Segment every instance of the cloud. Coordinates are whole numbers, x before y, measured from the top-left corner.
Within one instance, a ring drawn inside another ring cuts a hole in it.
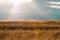
[[[60,9],[60,6],[56,5],[52,5],[48,6],[51,8],[55,8]]]
[[[46,3],[53,4],[60,4],[60,2],[48,2]]]
[[[60,3],[60,2],[46,2],[51,5],[46,5],[49,6],[51,8],[53,8],[60,9],[60,5],[59,7]]]

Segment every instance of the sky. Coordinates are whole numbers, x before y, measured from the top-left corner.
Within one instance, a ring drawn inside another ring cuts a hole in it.
[[[0,0],[0,20],[60,20],[60,0],[32,0],[26,1],[28,0],[24,1],[25,0],[21,1],[17,0],[19,1],[13,0],[14,1],[10,0],[12,1],[8,0]]]

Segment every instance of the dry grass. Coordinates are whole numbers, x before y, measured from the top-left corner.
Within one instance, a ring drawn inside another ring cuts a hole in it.
[[[50,30],[46,31],[47,30],[33,30],[35,31],[29,30],[12,30],[14,31],[10,30],[0,30],[0,40],[60,40],[60,31],[58,30],[56,31],[55,29],[54,31]]]
[[[60,21],[1,21],[0,24],[0,40],[60,40]]]

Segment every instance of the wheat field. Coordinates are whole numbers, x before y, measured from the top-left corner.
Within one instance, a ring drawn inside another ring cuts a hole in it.
[[[42,21],[0,21],[0,40],[60,40],[60,21],[59,20],[51,21],[46,21],[40,20]]]

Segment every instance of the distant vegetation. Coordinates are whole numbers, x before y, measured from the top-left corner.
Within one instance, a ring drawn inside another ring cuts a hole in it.
[[[17,29],[28,30],[35,30],[33,29],[40,30],[60,30],[60,21],[1,21],[0,24],[0,29],[3,30],[13,30]]]

